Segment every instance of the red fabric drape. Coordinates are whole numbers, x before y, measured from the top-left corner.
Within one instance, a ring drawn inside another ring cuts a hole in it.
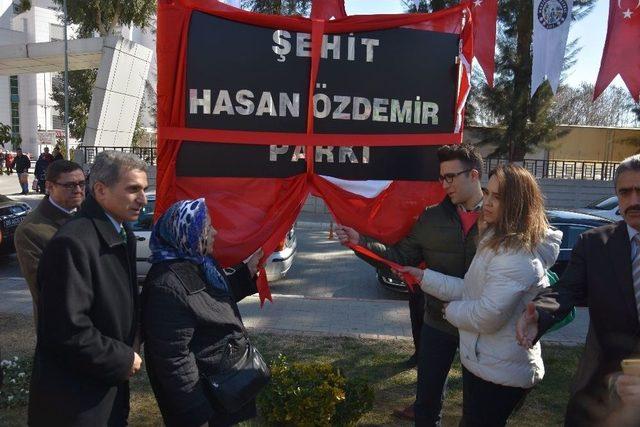
[[[393,188],[374,201],[346,194],[343,190],[314,174],[313,148],[320,145],[388,146],[460,143],[462,136],[462,113],[469,90],[470,60],[473,55],[471,16],[466,4],[432,14],[382,15],[342,17],[331,21],[257,14],[239,10],[214,0],[159,0],[157,44],[158,72],[158,165],[156,215],[161,215],[175,200],[205,196],[218,234],[215,243],[216,256],[224,266],[239,262],[260,247],[269,255],[292,226],[309,192],[331,199],[330,208],[338,220],[385,241],[392,242],[406,234],[419,213],[428,204],[438,202],[443,195],[437,182],[393,182]],[[312,54],[309,81],[309,94],[313,96],[323,34],[347,33],[399,28],[408,28],[457,34],[461,37],[456,106],[457,119],[455,129],[447,134],[377,135],[335,135],[314,133],[313,120],[309,118],[306,133],[229,131],[217,129],[194,129],[185,127],[186,52],[190,15],[196,10],[236,22],[270,28],[310,33],[312,37]],[[176,177],[175,168],[180,146],[184,140],[208,143],[285,144],[306,146],[307,173],[287,178],[222,178]],[[264,275],[258,286],[261,300],[271,298]]]
[[[332,18],[336,19],[343,18],[347,16],[345,9],[344,0],[314,0],[312,4],[311,17],[312,19],[316,19],[329,20]]]

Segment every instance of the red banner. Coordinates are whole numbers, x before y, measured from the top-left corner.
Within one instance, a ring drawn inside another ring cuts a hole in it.
[[[493,88],[495,65],[495,53],[496,33],[497,11],[498,7],[497,0],[467,0],[472,13],[474,33],[474,55],[483,70],[486,79],[489,86]]]
[[[465,4],[433,14],[384,15],[340,17],[330,20],[264,15],[242,11],[213,0],[159,0],[158,9],[157,55],[158,59],[158,165],[156,215],[160,215],[175,200],[205,196],[216,229],[215,254],[224,267],[237,263],[261,247],[269,255],[294,223],[309,192],[323,197],[336,220],[390,244],[405,236],[425,206],[440,201],[443,195],[438,181],[437,147],[462,141],[462,113],[469,90],[470,60],[473,54],[469,8]],[[271,298],[265,280],[259,283],[260,298]]]
[[[619,73],[636,102],[640,102],[640,0],[610,0],[608,26],[606,39],[599,73],[594,92],[594,100],[600,95]]]
[[[334,19],[343,18],[347,16],[345,9],[344,0],[314,0],[312,4],[311,19],[320,19],[327,20]]]

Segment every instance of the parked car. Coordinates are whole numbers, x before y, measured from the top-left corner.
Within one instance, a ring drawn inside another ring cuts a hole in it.
[[[609,219],[613,221],[618,221],[622,220],[622,216],[620,215],[619,208],[618,200],[617,196],[613,196],[603,199],[599,200],[591,204],[584,208],[574,209],[578,212],[603,217]]]
[[[138,220],[131,225],[137,240],[137,260],[136,264],[138,279],[143,281],[151,266],[148,260],[150,255],[149,242],[152,228],[156,197],[154,192],[147,194],[148,203],[142,210]],[[267,274],[267,279],[271,282],[283,279],[291,267],[297,250],[297,240],[294,228],[292,228],[281,242],[273,253],[269,257],[265,265],[265,270]]]
[[[9,254],[15,252],[14,239],[14,233],[17,227],[31,210],[30,206],[23,202],[16,201],[4,195],[0,195],[0,254]]]
[[[571,252],[580,234],[591,229],[616,222],[603,217],[576,212],[561,210],[549,210],[546,214],[551,225],[563,232],[563,236],[560,249],[560,253],[556,262],[551,270],[560,275],[564,272],[570,258]]]
[[[571,211],[561,210],[548,210],[546,215],[551,226],[558,229],[563,232],[563,236],[559,255],[556,262],[550,269],[560,275],[563,273],[570,258],[571,252],[580,234],[593,228],[613,223],[614,221],[603,217]],[[384,286],[392,290],[402,292],[407,292],[406,284],[396,276],[387,270],[378,269],[377,272],[378,281]]]

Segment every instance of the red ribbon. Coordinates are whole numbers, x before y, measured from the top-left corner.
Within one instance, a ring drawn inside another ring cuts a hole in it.
[[[402,266],[396,263],[383,258],[377,254],[366,248],[362,246],[349,243],[346,245],[351,249],[361,254],[378,262],[382,263],[395,270],[399,270]],[[408,288],[410,292],[415,292],[414,287],[419,286],[419,282],[414,276],[409,273],[400,273],[402,280],[406,283]]]
[[[264,266],[260,267],[257,282],[257,288],[259,296],[261,309],[262,308],[266,299],[273,303],[273,301],[269,286],[268,284],[266,272]]]

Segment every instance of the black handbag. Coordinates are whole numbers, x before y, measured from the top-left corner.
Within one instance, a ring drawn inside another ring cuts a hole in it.
[[[260,353],[245,336],[246,342],[242,356],[230,366],[223,366],[218,373],[208,376],[202,375],[203,381],[209,392],[209,398],[215,409],[229,413],[237,412],[254,399],[260,391],[270,381],[270,371]],[[227,343],[227,349],[233,349],[232,343]]]

